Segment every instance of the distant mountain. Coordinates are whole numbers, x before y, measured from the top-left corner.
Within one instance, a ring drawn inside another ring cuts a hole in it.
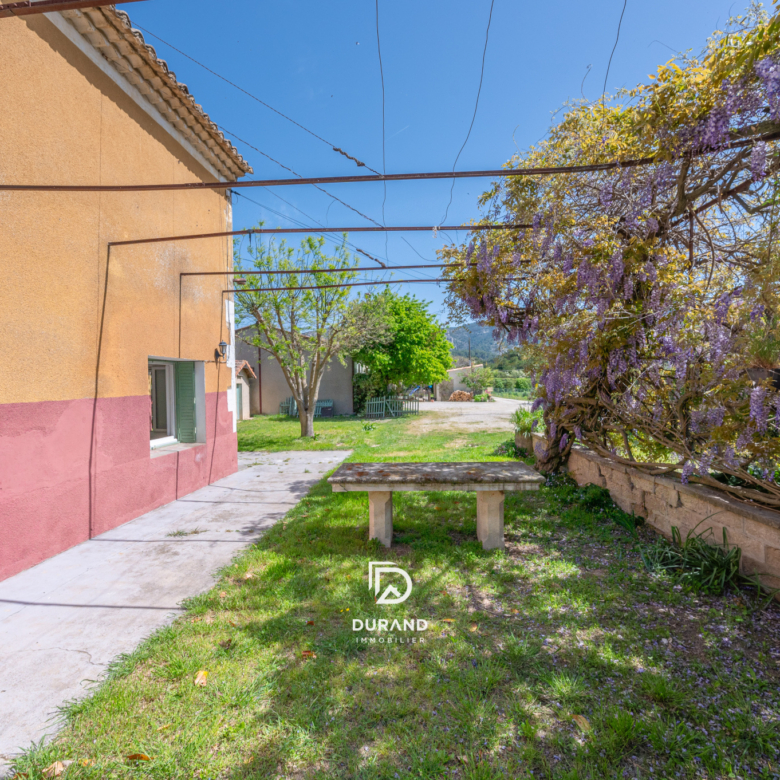
[[[456,356],[469,356],[469,337],[471,346],[471,359],[488,360],[499,354],[499,344],[494,339],[492,333],[494,329],[490,326],[484,326],[472,323],[467,325],[447,328],[447,337],[453,344],[452,354]]]

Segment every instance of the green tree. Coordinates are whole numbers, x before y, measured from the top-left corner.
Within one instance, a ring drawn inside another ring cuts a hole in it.
[[[476,369],[470,372],[463,377],[462,381],[470,390],[475,395],[480,395],[488,387],[493,386],[494,378],[494,374],[490,368]]]
[[[435,317],[428,310],[429,304],[409,295],[398,295],[389,290],[373,297],[380,309],[387,312],[388,322],[392,335],[387,341],[379,340],[365,346],[353,354],[353,359],[365,366],[371,378],[372,387],[380,392],[390,384],[399,386],[428,385],[447,379],[447,371],[452,365],[450,353],[451,347],[444,330]]]
[[[309,238],[303,240],[297,250],[283,241],[257,245],[249,249],[251,266],[243,265],[238,246],[235,251],[235,268],[244,270],[247,290],[236,294],[237,307],[242,319],[249,317],[255,319],[257,334],[251,343],[268,351],[278,362],[297,404],[302,437],[312,437],[314,433],[313,421],[321,380],[328,363],[335,358],[342,361],[366,343],[381,344],[389,337],[388,324],[382,302],[366,298],[350,298],[350,288],[323,287],[353,280],[356,273],[347,270],[357,265],[357,258],[350,255],[343,243],[332,256],[323,252],[324,239]],[[332,269],[332,273],[310,273],[315,269]],[[263,274],[269,271],[284,271],[276,274]],[[290,289],[316,287],[320,289]]]

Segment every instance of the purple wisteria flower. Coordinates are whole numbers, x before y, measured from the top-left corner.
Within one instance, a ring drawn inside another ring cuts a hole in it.
[[[750,166],[753,182],[762,181],[767,175],[767,144],[764,142],[757,142],[754,146],[751,152],[750,161]]]
[[[767,430],[768,418],[768,410],[764,403],[766,395],[766,389],[761,386],[757,386],[751,391],[750,398],[750,419],[755,423],[757,431],[762,433]]]

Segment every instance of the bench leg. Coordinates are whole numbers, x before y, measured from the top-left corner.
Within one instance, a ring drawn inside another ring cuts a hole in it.
[[[485,550],[504,549],[504,491],[477,491],[477,536]]]
[[[368,491],[369,503],[369,539],[378,539],[385,547],[391,547],[393,527],[392,491]]]

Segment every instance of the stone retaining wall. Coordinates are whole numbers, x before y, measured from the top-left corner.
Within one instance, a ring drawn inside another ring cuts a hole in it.
[[[749,506],[702,485],[684,485],[670,478],[650,476],[636,469],[612,462],[582,447],[575,447],[569,456],[568,471],[579,485],[594,484],[608,489],[614,502],[625,511],[643,517],[648,525],[670,539],[672,526],[678,527],[683,538],[698,524],[697,533],[711,528],[712,534],[704,537],[713,542],[722,542],[725,527],[729,545],[739,546],[742,551],[742,569],[745,574],[759,574],[766,587],[775,588],[780,587],[780,513]],[[544,438],[534,435],[534,449],[544,448]],[[525,446],[520,440],[517,446]]]

